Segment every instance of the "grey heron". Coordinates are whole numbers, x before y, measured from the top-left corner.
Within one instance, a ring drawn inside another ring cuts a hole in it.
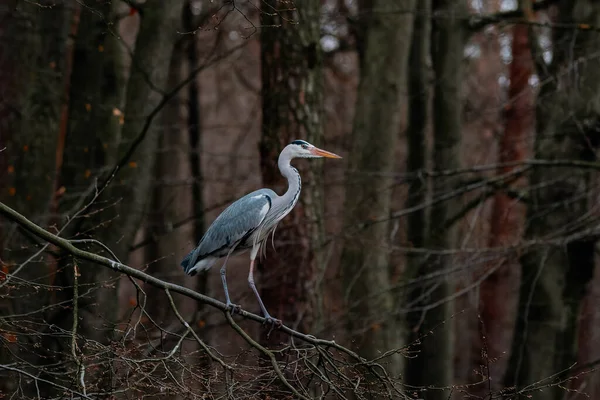
[[[291,160],[295,158],[342,158],[335,154],[318,148],[303,140],[295,140],[285,147],[280,154],[278,161],[278,166],[281,173],[288,181],[288,188],[284,195],[280,196],[270,189],[259,189],[244,196],[227,207],[212,223],[196,247],[182,260],[181,264],[186,274],[194,276],[198,271],[205,271],[209,269],[221,258],[226,258],[220,270],[222,284],[224,289],[227,308],[233,313],[239,307],[231,302],[226,281],[226,267],[229,256],[250,250],[250,265],[248,279],[249,285],[258,299],[258,303],[265,318],[272,323],[281,323],[269,315],[264,305],[254,282],[254,265],[256,257],[269,235],[274,232],[277,225],[294,207],[298,201],[301,189],[301,178],[299,172],[291,164]]]

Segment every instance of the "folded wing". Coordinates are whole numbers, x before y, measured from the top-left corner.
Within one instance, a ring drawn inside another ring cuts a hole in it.
[[[259,228],[272,205],[272,200],[276,195],[271,189],[260,189],[241,198],[230,205],[215,219],[200,241],[197,247],[188,254],[181,263],[186,273],[194,275],[199,269],[208,269],[218,259],[237,249],[243,250],[237,247],[243,243],[253,232]]]

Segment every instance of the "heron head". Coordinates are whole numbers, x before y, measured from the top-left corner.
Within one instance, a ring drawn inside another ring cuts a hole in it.
[[[303,140],[295,140],[287,146],[292,156],[292,157],[305,158],[343,158],[338,155],[324,150],[317,147]]]

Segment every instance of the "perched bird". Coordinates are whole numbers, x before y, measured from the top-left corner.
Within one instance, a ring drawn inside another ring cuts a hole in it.
[[[212,223],[196,247],[182,260],[181,264],[186,274],[194,275],[199,271],[208,270],[218,259],[226,257],[220,272],[227,306],[232,312],[239,307],[231,302],[227,286],[226,275],[226,266],[229,256],[242,253],[250,249],[250,265],[248,282],[256,296],[261,309],[266,319],[272,323],[281,323],[269,315],[256,288],[253,275],[255,259],[270,233],[274,231],[278,223],[293,209],[297,202],[301,191],[301,178],[299,173],[290,163],[293,158],[342,158],[335,154],[318,148],[303,140],[295,140],[285,147],[280,154],[278,161],[278,166],[281,173],[288,181],[288,189],[284,195],[280,196],[270,189],[260,189],[244,196],[227,207]]]

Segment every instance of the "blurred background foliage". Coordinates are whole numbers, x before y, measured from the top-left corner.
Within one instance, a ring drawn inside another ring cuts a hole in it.
[[[252,0],[94,1],[0,0],[0,201],[37,224],[88,251],[117,259],[164,281],[175,283],[219,299],[223,297],[218,272],[188,278],[178,265],[219,212],[233,200],[262,186],[282,193],[287,185],[275,166],[279,152],[289,142],[299,138],[344,156],[343,162],[295,162],[304,178],[300,204],[281,224],[259,268],[258,285],[268,309],[290,328],[344,345],[372,363],[358,363],[331,348],[303,345],[286,334],[235,316],[242,329],[272,353],[260,352],[213,308],[70,255],[7,218],[0,219],[0,396],[8,398],[297,398],[507,398],[572,399],[600,397],[600,326],[597,242],[600,124],[600,3],[588,0]],[[231,260],[228,269],[233,300],[252,313],[259,309],[246,283],[248,260],[244,255]]]

